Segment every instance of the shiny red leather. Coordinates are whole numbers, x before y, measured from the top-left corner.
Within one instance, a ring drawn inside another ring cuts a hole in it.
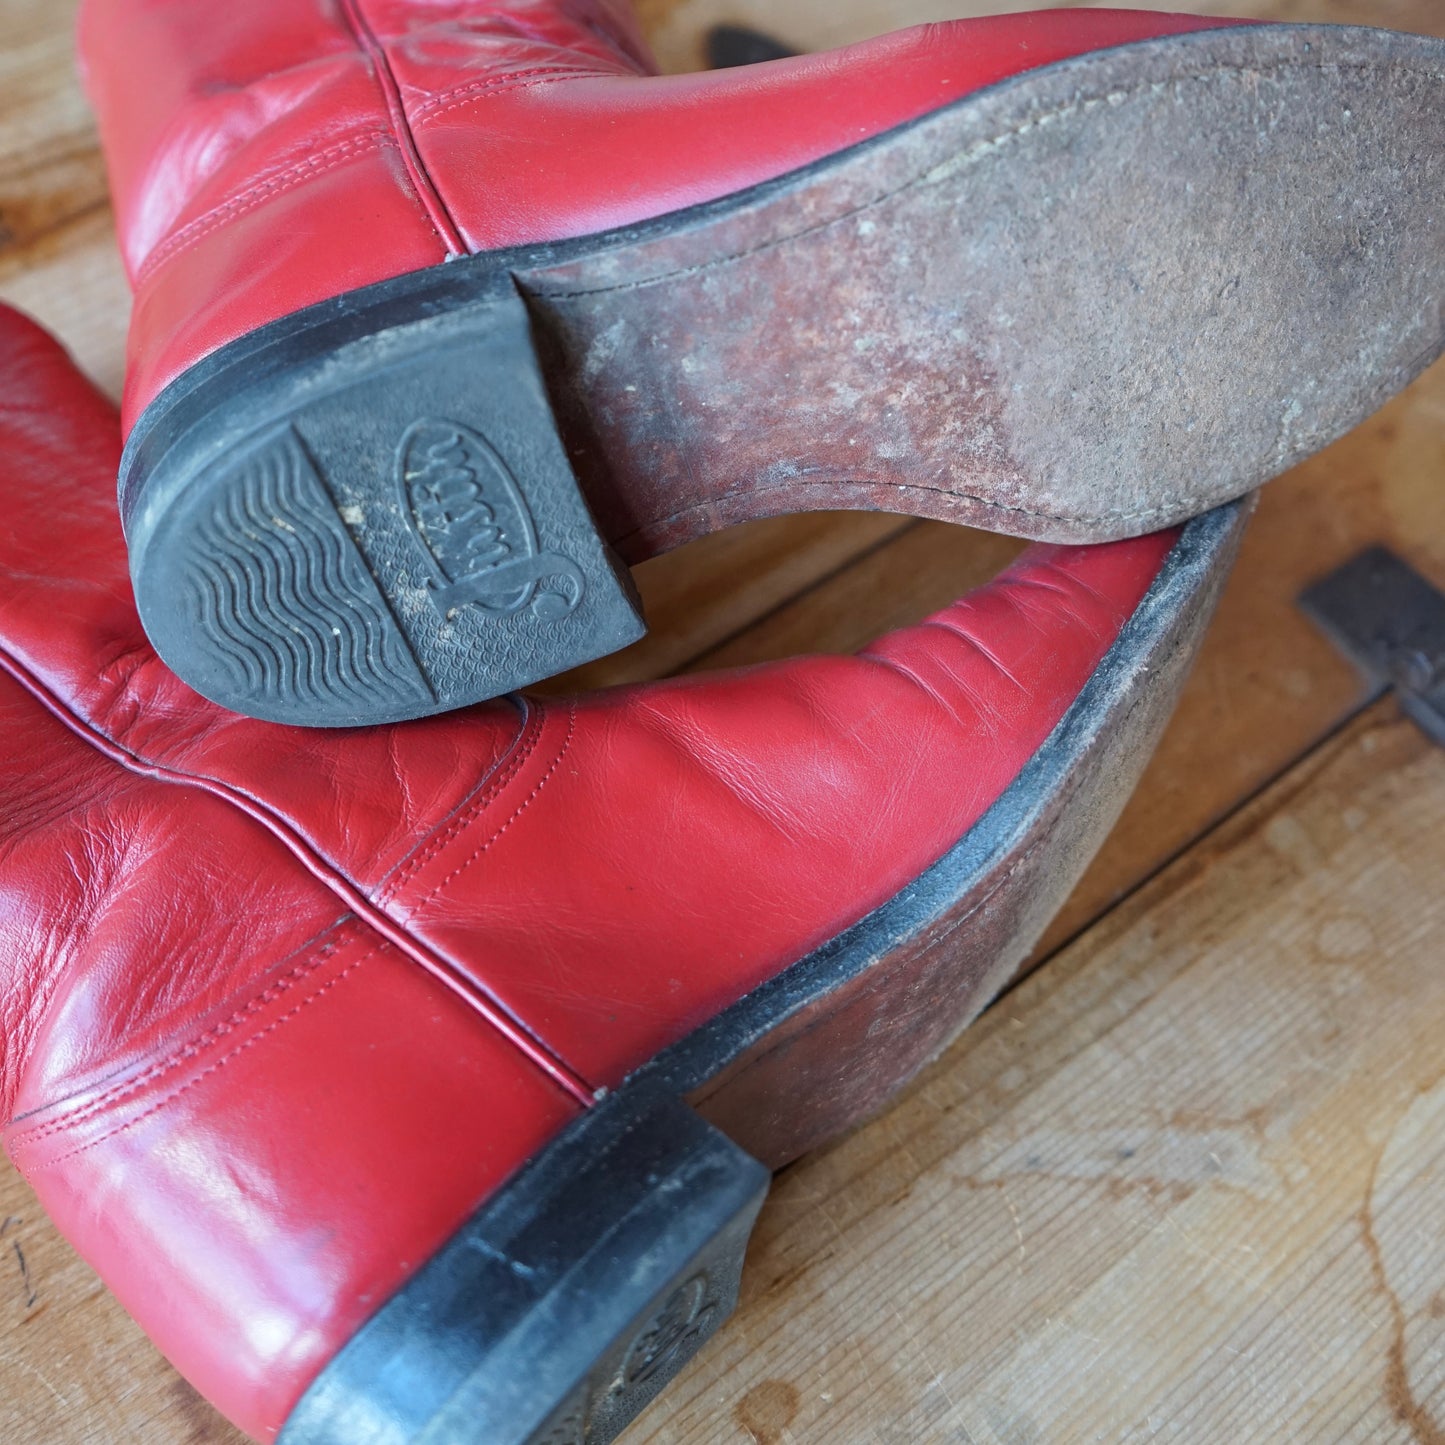
[[[100,121],[124,258],[136,292],[124,412],[127,428],[167,383],[211,351],[275,319],[355,288],[439,263],[452,254],[587,234],[709,200],[799,167],[1021,71],[1095,49],[1232,22],[1149,12],[1071,9],[921,26],[837,51],[722,72],[659,77],[622,0],[85,0],[79,29],[82,62]]]
[[[1007,785],[1065,711],[1155,576],[1170,535],[1093,548],[1035,547],[994,584],[853,658],[823,657],[606,692],[567,702],[501,702],[418,722],[346,734],[290,729],[233,716],[189,692],[150,651],[134,611],[110,488],[120,450],[116,418],[50,339],[12,312],[0,311],[0,456],[7,479],[7,524],[0,532],[0,950],[5,1144],[60,1226],[181,1370],[244,1430],[270,1440],[305,1387],[366,1317],[512,1169],[577,1113],[589,1096],[871,909],[936,859]]]

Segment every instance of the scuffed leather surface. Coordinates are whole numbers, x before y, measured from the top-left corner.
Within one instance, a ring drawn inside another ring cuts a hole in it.
[[[84,0],[80,29],[81,61],[100,121],[125,260],[136,291],[124,412],[127,429],[170,380],[223,344],[304,306],[444,260],[449,248],[409,178],[402,146],[414,143],[426,174],[466,244],[475,251],[586,234],[712,199],[797,168],[1020,71],[1094,49],[1228,22],[1134,11],[1069,10],[921,26],[826,54],[707,74],[658,77],[622,0],[355,1],[361,35],[338,0],[252,0],[224,7],[207,0]],[[366,42],[373,38],[399,90],[407,135],[399,136]]]

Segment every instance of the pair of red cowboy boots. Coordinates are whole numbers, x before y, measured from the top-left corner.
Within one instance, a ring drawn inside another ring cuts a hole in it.
[[[871,1112],[1003,987],[1117,815],[1173,702],[1232,557],[1248,504],[1228,504],[1178,530],[1083,546],[1038,545],[989,587],[853,658],[818,658],[557,702],[515,699],[339,735],[285,726],[436,715],[625,642],[639,625],[620,564],[744,517],[810,506],[891,506],[1064,541],[1128,537],[1248,491],[1402,384],[1441,349],[1445,48],[1409,37],[1084,10],[928,27],[831,55],[716,76],[655,77],[621,7],[595,1],[87,0],[81,36],[136,293],[123,456],[114,416],[48,339],[11,313],[0,318],[0,450],[9,483],[0,567],[5,1145],[56,1221],[178,1367],[244,1430],[291,1445],[610,1441],[725,1318],[767,1172]],[[119,471],[131,574],[107,489]]]

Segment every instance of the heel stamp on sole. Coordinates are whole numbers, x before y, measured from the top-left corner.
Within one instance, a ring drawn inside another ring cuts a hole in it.
[[[427,418],[409,426],[396,452],[401,511],[433,573],[425,581],[433,603],[443,618],[460,607],[473,606],[500,618],[528,608],[539,621],[556,622],[576,610],[587,589],[578,565],[564,554],[540,552],[534,519],[517,482],[498,453],[475,432],[458,422]]]

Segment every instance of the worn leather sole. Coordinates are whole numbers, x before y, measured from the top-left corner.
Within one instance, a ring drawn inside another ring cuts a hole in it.
[[[1207,626],[1251,506],[1239,501],[1187,526],[1143,600],[1065,718],[995,805],[942,859],[881,907],[641,1069],[573,1125],[498,1193],[344,1348],[303,1398],[280,1435],[280,1445],[604,1445],[615,1438],[721,1325],[735,1303],[747,1239],[767,1186],[769,1172],[874,1113],[1011,979],[1111,827],[1152,751]]]
[[[1247,492],[1351,428],[1421,371],[1445,343],[1445,42],[1391,32],[1315,26],[1251,26],[1178,35],[1092,54],[1019,76],[798,172],[723,200],[601,236],[468,258],[341,297],[240,339],[182,376],[145,412],[125,452],[121,495],[142,619],[163,658],[209,698],[259,717],[314,726],[377,722],[445,710],[535,681],[628,644],[644,630],[623,565],[743,519],[807,508],[857,507],[912,512],[1037,538],[1085,543],[1156,530]]]

